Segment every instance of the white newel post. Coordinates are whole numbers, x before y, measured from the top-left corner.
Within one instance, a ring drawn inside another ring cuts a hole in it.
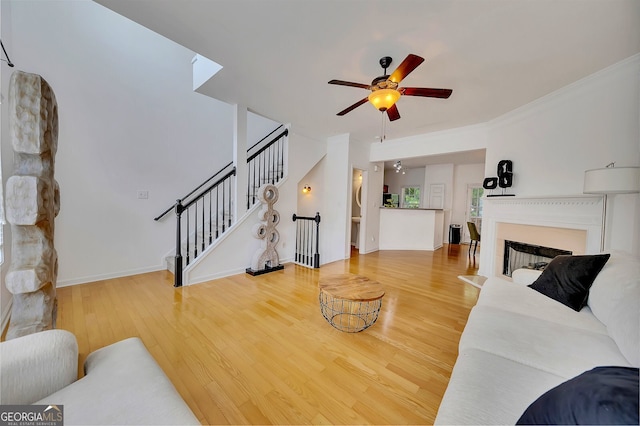
[[[236,168],[235,202],[233,209],[233,219],[235,223],[239,219],[247,212],[247,198],[249,194],[247,190],[248,181],[247,162],[247,107],[240,105],[235,105],[234,114],[233,162]]]

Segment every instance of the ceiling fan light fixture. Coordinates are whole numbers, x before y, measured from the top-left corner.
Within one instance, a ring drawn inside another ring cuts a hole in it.
[[[397,90],[393,89],[380,89],[372,92],[368,97],[369,102],[377,109],[383,112],[390,108],[397,102],[401,95]]]

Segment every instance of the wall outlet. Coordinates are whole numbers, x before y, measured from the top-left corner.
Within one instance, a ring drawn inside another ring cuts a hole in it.
[[[141,190],[137,191],[137,198],[140,199],[148,199],[149,197],[149,191],[144,190]]]

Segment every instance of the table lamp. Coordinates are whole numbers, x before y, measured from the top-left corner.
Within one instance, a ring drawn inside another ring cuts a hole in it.
[[[595,169],[585,171],[584,180],[583,193],[588,194],[600,194],[604,196],[603,201],[602,227],[601,238],[601,251],[604,250],[606,220],[607,200],[608,194],[623,194],[636,193],[640,192],[640,167],[615,167],[614,163],[610,163],[605,168]]]

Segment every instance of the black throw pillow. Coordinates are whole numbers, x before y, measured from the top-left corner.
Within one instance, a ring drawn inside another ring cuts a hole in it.
[[[597,255],[583,255],[577,256],[563,255],[557,256],[550,262],[536,281],[532,283],[529,287],[579,312],[586,305],[590,287],[598,274],[609,259],[610,254],[599,254]]]
[[[548,391],[531,404],[516,423],[518,425],[553,425],[639,425],[639,369],[627,367],[596,367]]]

